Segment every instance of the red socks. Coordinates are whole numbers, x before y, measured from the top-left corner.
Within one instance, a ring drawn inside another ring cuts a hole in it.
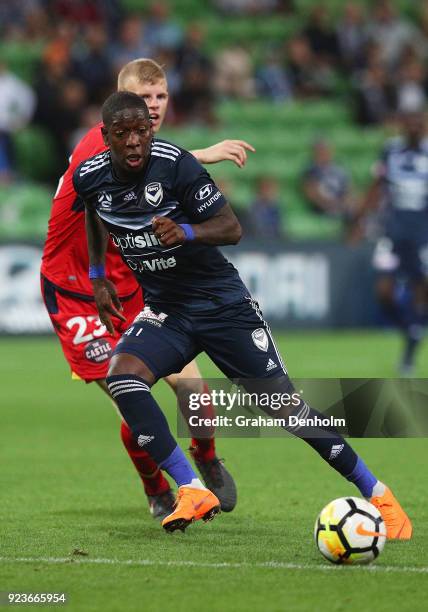
[[[216,457],[215,448],[215,437],[214,439],[215,432],[214,427],[210,428],[205,428],[206,430],[205,434],[211,435],[213,437],[205,438],[192,437],[191,443],[192,455],[194,459],[204,463],[211,461]],[[204,418],[215,418],[215,412],[211,403],[207,406],[202,406],[200,412],[200,416]],[[204,383],[203,392],[208,394],[210,390],[206,382]]]
[[[211,461],[216,457],[215,446],[215,438],[198,439],[192,438],[191,443],[191,453],[194,459],[204,463]]]
[[[136,469],[143,483],[146,495],[150,496],[162,494],[170,489],[170,485],[162,473],[161,469],[146,451],[139,447],[132,435],[132,432],[124,420],[121,424],[121,438],[126,450]]]

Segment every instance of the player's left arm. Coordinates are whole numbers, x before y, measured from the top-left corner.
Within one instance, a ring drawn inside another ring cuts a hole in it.
[[[239,168],[243,168],[245,166],[247,159],[247,151],[254,152],[256,151],[252,145],[243,140],[227,139],[206,148],[191,151],[192,155],[202,164],[210,164],[219,162],[229,160],[236,164]]]
[[[216,246],[237,244],[242,236],[242,230],[239,222],[230,205],[226,203],[212,216],[207,220],[187,226],[187,230],[181,225],[176,223],[171,219],[167,217],[155,217],[152,222],[153,229],[156,236],[165,246],[173,246],[181,244],[190,239],[193,242]]]

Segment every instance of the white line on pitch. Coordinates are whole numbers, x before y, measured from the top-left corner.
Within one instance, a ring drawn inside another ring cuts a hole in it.
[[[352,570],[388,573],[419,573],[424,574],[428,573],[428,567],[409,567],[373,565],[363,566],[343,566],[287,563],[287,562],[274,561],[251,563],[244,562],[240,563],[228,562],[217,563],[213,562],[201,562],[181,560],[173,561],[152,560],[148,559],[136,560],[126,560],[102,558],[76,557],[65,557],[61,558],[49,557],[22,557],[18,558],[10,557],[0,557],[0,562],[20,563],[75,564],[113,565],[132,566],[156,566],[208,568],[216,569],[229,568],[285,569],[294,570],[337,571],[348,571]]]

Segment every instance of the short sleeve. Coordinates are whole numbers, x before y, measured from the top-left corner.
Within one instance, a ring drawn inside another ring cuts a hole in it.
[[[83,163],[81,163],[75,170],[72,176],[72,180],[73,186],[77,196],[81,199],[85,206],[92,209],[93,207],[89,202],[88,194],[86,193],[85,182],[83,178],[80,173]]]
[[[74,170],[72,177],[72,181],[74,189],[76,192],[76,194],[82,197],[79,172],[80,172],[80,168],[81,164]]]
[[[177,169],[175,181],[175,191],[178,199],[182,205],[184,211],[191,221],[197,222],[201,222],[210,218],[228,202],[204,167],[189,153],[186,153],[177,163]]]

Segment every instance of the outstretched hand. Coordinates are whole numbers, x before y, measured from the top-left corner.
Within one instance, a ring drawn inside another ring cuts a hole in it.
[[[93,280],[92,283],[96,305],[99,313],[100,320],[111,334],[115,336],[115,330],[110,316],[116,317],[126,323],[126,318],[121,312],[123,309],[119,299],[114,285],[107,279],[103,278]]]
[[[152,227],[155,235],[160,241],[163,246],[173,246],[184,243],[186,238],[184,230],[170,218],[166,217],[154,217],[152,220]]]
[[[243,168],[247,160],[247,151],[255,152],[255,148],[247,142],[243,140],[235,140],[225,140],[204,149],[192,152],[200,163],[210,164],[222,161],[229,160],[236,164],[238,167]]]

